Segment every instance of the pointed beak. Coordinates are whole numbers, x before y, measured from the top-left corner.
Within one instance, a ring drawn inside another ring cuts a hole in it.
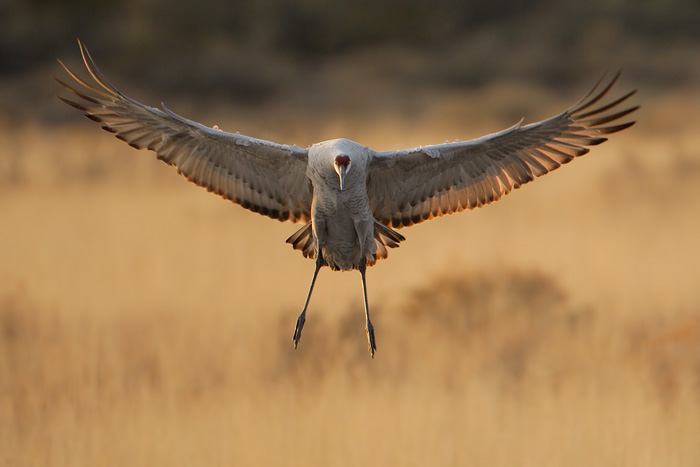
[[[345,175],[347,171],[347,166],[340,165],[337,172],[339,177],[340,189],[340,191],[343,191],[344,187],[344,181]]]
[[[334,164],[334,168],[339,177],[340,187],[340,191],[344,191],[344,181],[346,174],[349,169],[351,164],[350,157],[347,155],[339,155],[335,157]]]

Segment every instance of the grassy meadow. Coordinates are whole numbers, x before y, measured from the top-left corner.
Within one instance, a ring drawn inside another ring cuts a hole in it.
[[[592,153],[486,207],[401,230],[408,240],[368,272],[368,291],[378,348],[374,361],[368,356],[359,273],[320,272],[300,347],[294,352],[291,336],[314,265],[283,242],[297,227],[250,213],[187,183],[150,153],[134,151],[66,108],[66,123],[55,125],[2,121],[0,177],[0,466],[372,465],[597,466],[692,466],[700,460],[700,156],[700,93],[695,89],[639,93],[638,126],[614,136]],[[506,83],[468,93],[447,93],[425,97],[423,112],[363,115],[359,109],[326,118],[293,114],[293,106],[240,111],[227,109],[185,114],[224,129],[301,145],[344,135],[381,150],[478,136],[513,125],[512,108],[532,121],[549,116],[577,100]],[[620,92],[636,85],[622,78]]]

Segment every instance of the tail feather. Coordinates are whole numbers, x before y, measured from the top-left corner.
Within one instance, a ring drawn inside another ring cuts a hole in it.
[[[399,246],[399,243],[405,239],[402,235],[388,227],[378,222],[375,222],[375,231],[374,236],[377,249],[375,256],[375,260],[387,258],[388,256],[388,252],[386,247],[395,248]]]
[[[375,260],[387,258],[388,254],[387,247],[392,248],[398,247],[400,242],[406,239],[402,235],[390,228],[375,221],[375,229],[374,236],[376,248]],[[300,250],[304,257],[314,259],[316,247],[311,221],[298,230],[285,241],[291,244],[295,250]]]
[[[286,242],[291,244],[295,250],[301,250],[304,257],[313,259],[315,256],[315,241],[312,230],[312,223],[310,221],[306,224],[287,239]]]
[[[403,236],[394,230],[380,223],[375,221],[375,239],[377,243],[381,243],[391,248],[395,248],[398,247],[400,242],[406,240]]]

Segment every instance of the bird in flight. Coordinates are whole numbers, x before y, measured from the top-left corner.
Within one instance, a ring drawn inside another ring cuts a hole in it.
[[[631,91],[605,104],[600,103],[618,79],[619,72],[607,82],[602,79],[576,104],[552,118],[525,125],[521,122],[505,130],[470,141],[439,144],[392,151],[375,151],[349,139],[337,139],[321,142],[304,149],[211,128],[175,114],[162,103],[160,109],[144,105],[128,97],[111,84],[99,70],[85,46],[78,40],[83,61],[94,83],[81,79],[59,60],[62,67],[79,86],[54,79],[74,95],[70,98],[58,97],[134,148],[154,151],[159,159],[170,165],[190,181],[245,208],[278,220],[305,223],[286,241],[307,258],[315,259],[315,268],[303,308],[297,320],[293,336],[294,348],[298,346],[317,275],[321,267],[328,266],[333,270],[359,270],[362,283],[367,336],[370,355],[374,357],[376,344],[369,312],[365,274],[367,267],[388,256],[387,248],[397,248],[404,237],[394,229],[410,226],[433,218],[483,206],[497,200],[520,186],[554,170],[589,151],[588,147],[606,142],[606,135],[626,129],[637,122],[621,120],[640,106],[619,107],[637,91]]]

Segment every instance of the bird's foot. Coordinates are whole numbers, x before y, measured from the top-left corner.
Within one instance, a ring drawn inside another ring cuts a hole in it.
[[[301,337],[301,333],[305,322],[305,312],[302,312],[299,316],[296,323],[295,330],[293,336],[294,347],[296,350]]]
[[[374,358],[374,354],[376,350],[376,346],[374,334],[374,329],[371,323],[372,322],[368,322],[366,328],[367,335],[369,346],[369,350],[371,358]]]

